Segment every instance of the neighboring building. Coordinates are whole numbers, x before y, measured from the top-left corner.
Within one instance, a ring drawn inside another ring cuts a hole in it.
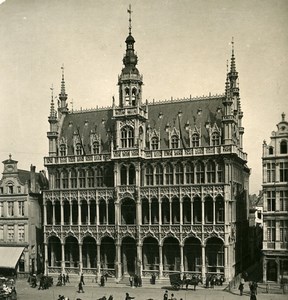
[[[136,66],[138,58],[134,51],[134,40],[129,23],[129,34],[126,40],[126,53],[123,59],[124,66],[118,78],[119,92],[119,106],[113,101],[112,107],[85,111],[69,111],[63,72],[58,111],[54,108],[53,93],[49,118],[50,130],[47,134],[49,141],[49,156],[44,158],[49,175],[50,189],[44,192],[44,233],[46,273],[107,273],[119,279],[124,275],[136,273],[148,277],[153,273],[162,278],[175,271],[201,274],[204,278],[209,274],[223,274],[227,280],[242,270],[248,239],[248,184],[250,171],[246,165],[247,155],[243,151],[242,138],[244,130],[241,124],[243,114],[241,109],[234,53],[232,49],[231,68],[227,75],[225,94],[213,96],[148,103],[142,100],[143,79]]]
[[[257,262],[261,259],[262,255],[263,232],[263,193],[260,193],[258,196],[254,194],[249,197],[250,208],[249,211],[249,232],[250,258],[251,264]],[[262,274],[261,277],[262,279]]]
[[[272,132],[271,140],[269,144],[264,141],[263,146],[262,162],[263,166],[263,195],[264,199],[263,218],[264,233],[263,244],[263,282],[271,281],[276,282],[280,282],[281,278],[288,277],[288,123],[285,119],[285,115],[283,112],[282,119],[277,125],[277,131]]]
[[[41,222],[41,212],[42,196],[40,189],[47,186],[47,180],[44,173],[35,173],[35,167],[31,165],[30,171],[21,170],[17,168],[17,161],[13,160],[10,154],[9,159],[3,161],[4,167],[3,177],[0,181],[0,274],[7,275],[17,272],[17,274],[41,271],[43,266],[42,251],[43,234]]]

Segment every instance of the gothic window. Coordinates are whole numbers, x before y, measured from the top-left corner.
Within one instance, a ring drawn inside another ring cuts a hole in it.
[[[208,161],[208,162],[206,166],[207,182],[208,183],[215,183],[216,175],[216,170],[215,163],[212,161]]]
[[[167,182],[164,182],[168,185],[174,184],[173,183],[173,167],[171,163],[167,163],[167,164],[165,168],[165,181]]]
[[[267,163],[267,182],[275,182],[275,163]]]
[[[206,197],[205,200],[204,207],[205,219],[205,223],[212,223],[213,221],[213,199],[210,197]]]
[[[61,144],[60,147],[60,156],[66,156],[66,145],[65,144]]]
[[[204,183],[205,181],[205,176],[204,169],[205,171],[204,163],[202,162],[197,162],[196,165],[196,182],[199,183]]]
[[[153,168],[150,164],[146,166],[145,173],[146,185],[153,185]]]
[[[158,150],[159,148],[159,141],[157,137],[153,137],[151,140],[151,149],[154,150]]]
[[[223,198],[219,196],[219,197],[216,198],[215,207],[216,219],[216,223],[223,223],[224,221],[224,203]]]
[[[77,188],[77,173],[75,169],[72,169],[71,172],[70,182],[71,184],[71,188]]]
[[[285,191],[280,191],[280,210],[283,211],[287,211],[288,209],[288,192],[287,190]]]
[[[127,167],[124,165],[121,166],[120,177],[121,181],[121,185],[127,185]]]
[[[194,133],[192,136],[192,147],[199,147],[200,145],[199,140],[200,142],[199,134]]]
[[[88,183],[88,187],[94,187],[94,170],[91,168],[88,169],[87,179]]]
[[[67,189],[68,187],[68,172],[67,170],[63,170],[62,175],[62,187],[63,189]]]
[[[267,191],[267,211],[275,211],[276,207],[275,196],[275,191]]]
[[[188,162],[186,165],[186,184],[194,184],[194,165],[192,163]]]
[[[60,177],[61,179],[60,172],[58,171],[56,171],[55,178],[55,187],[56,189],[60,189]]]
[[[217,166],[217,179],[218,183],[224,182],[224,164],[222,163],[218,163]]]
[[[99,141],[94,141],[92,145],[92,150],[93,154],[99,154],[100,152],[100,145]]]
[[[170,204],[168,199],[167,198],[163,198],[165,199],[162,199],[161,207],[162,219],[162,224],[169,224],[170,222]]]
[[[86,178],[85,178],[86,176],[85,171],[84,169],[80,169],[79,172],[79,187],[81,188],[85,188],[86,186]]]
[[[133,164],[132,163],[129,167],[129,185],[134,185],[135,183],[135,174],[136,176],[135,168]]]
[[[82,148],[80,143],[77,143],[75,148],[76,150],[76,155],[82,155]]]
[[[98,167],[97,169],[96,167],[96,186],[98,187],[102,187],[104,183],[103,182],[103,172],[102,168]]]
[[[284,162],[280,162],[282,163],[279,163],[280,169],[280,182],[287,182],[288,180],[288,163]]]
[[[213,146],[218,146],[220,143],[220,137],[218,132],[213,132],[212,135],[211,139],[212,145]]]
[[[201,223],[202,219],[202,207],[201,198],[199,197],[195,197],[193,201],[193,219],[194,223],[199,223],[197,224]]]
[[[280,147],[280,154],[287,154],[287,141],[283,140],[282,142],[281,140]]]
[[[176,149],[179,148],[179,140],[178,136],[174,135],[171,137],[171,147],[172,149]]]
[[[125,88],[125,105],[129,105],[129,101],[130,95],[129,88]]]
[[[129,126],[126,126],[121,129],[121,147],[124,148],[130,148],[134,146],[134,133],[133,128]]]
[[[163,169],[162,165],[158,164],[157,163],[155,170],[155,180],[156,185],[163,185]]]
[[[183,165],[179,162],[176,164],[175,173],[176,184],[183,184]]]

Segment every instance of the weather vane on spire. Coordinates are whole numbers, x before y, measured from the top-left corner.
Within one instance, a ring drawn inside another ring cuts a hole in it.
[[[63,63],[61,67],[62,71],[62,80],[64,80],[64,65]]]
[[[234,55],[234,37],[232,35],[232,43],[231,41],[232,47],[232,55]]]
[[[131,17],[132,13],[131,4],[129,4],[129,9],[128,7],[127,11],[129,14],[129,35],[131,35],[131,31],[132,27],[131,22]]]

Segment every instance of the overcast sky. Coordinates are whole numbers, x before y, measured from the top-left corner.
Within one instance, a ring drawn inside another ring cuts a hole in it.
[[[7,159],[10,152],[13,159],[18,160],[18,168],[28,169],[31,164],[36,165],[38,171],[44,168],[43,157],[48,155],[48,140],[46,135],[49,128],[48,118],[51,98],[50,88],[53,83],[56,95],[60,93],[61,65],[65,64],[65,79],[69,102],[73,101],[74,109],[111,106],[113,94],[118,100],[117,76],[121,71],[126,38],[128,33],[128,20],[127,7],[132,3],[132,33],[136,41],[135,47],[139,59],[138,68],[144,77],[143,97],[149,101],[203,95],[224,93],[226,74],[226,60],[231,58],[231,39],[234,35],[236,64],[239,75],[241,103],[243,112],[244,140],[244,151],[248,153],[248,165],[251,169],[250,186],[250,193],[257,193],[261,188],[261,160],[263,139],[269,141],[271,133],[281,119],[281,113],[285,112],[288,121],[288,63],[288,1],[267,0],[217,1],[190,0],[134,1],[118,0],[112,1],[102,0],[85,1],[67,0],[9,0],[5,2],[0,0],[0,45],[0,161]]]

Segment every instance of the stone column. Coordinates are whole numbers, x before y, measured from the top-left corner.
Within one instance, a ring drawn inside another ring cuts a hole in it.
[[[99,201],[96,201],[96,225],[99,225]]]
[[[90,217],[90,208],[91,210],[90,205],[91,204],[89,200],[87,204],[88,204],[88,224],[89,226],[91,222]]]
[[[158,197],[159,211],[159,225],[162,225],[162,199],[161,201],[160,197]]]
[[[143,265],[142,262],[142,246],[140,242],[138,242],[137,245],[137,271],[139,276],[142,276]]]
[[[122,270],[121,253],[121,246],[120,242],[117,241],[116,246],[116,267],[115,265],[116,269],[116,277],[118,281],[121,280],[122,276]]]
[[[65,271],[65,244],[63,243],[61,243],[61,271],[64,275]]]
[[[225,265],[224,270],[224,277],[226,278],[230,278],[229,269],[229,265],[230,267],[228,259],[229,252],[228,254],[228,245],[225,245],[224,248],[224,267]]]
[[[101,245],[97,243],[96,248],[97,246],[97,277],[100,278],[101,276],[101,253],[100,251]]]
[[[169,216],[170,220],[169,221],[169,225],[172,225],[173,224],[173,220],[172,217],[173,219],[172,208],[172,199],[169,199]]]
[[[43,206],[44,205],[43,209],[44,217],[44,225],[47,225],[47,206],[45,200],[44,202]]]
[[[151,205],[151,199],[149,199],[148,202],[149,217],[149,225],[152,225],[152,220],[151,217],[152,219]]]
[[[194,224],[194,208],[193,210],[194,204],[194,200],[192,197],[191,202],[191,224]]]
[[[61,213],[61,219],[60,224],[63,225],[64,225],[64,204],[61,200],[61,205],[60,203],[61,207],[60,205]]]
[[[216,200],[214,196],[213,198],[213,225],[217,224],[216,223]]]
[[[48,247],[47,243],[44,243],[44,252],[45,258],[44,256],[45,261],[44,266],[44,274],[48,275]]]
[[[82,245],[83,244],[79,243],[79,271],[81,275],[83,267],[82,256]]]
[[[52,221],[53,219],[52,224],[55,225],[55,204],[56,203],[52,202],[53,212],[53,217]]]
[[[72,202],[69,202],[70,210],[70,217],[69,215],[70,223],[70,227],[73,223],[72,215],[73,211],[72,207],[73,208]]]
[[[206,277],[206,266],[205,251],[205,247],[206,246],[202,245],[202,268],[201,273],[203,282],[203,284]]]
[[[178,245],[180,246],[180,272],[183,273],[184,271],[184,248],[183,244]]]
[[[81,204],[79,200],[78,205],[78,225],[81,225]]]
[[[180,209],[179,207],[180,211],[180,225],[183,225],[183,199],[181,199],[183,198],[179,199]]]
[[[163,256],[162,249],[162,245],[159,245],[159,277],[162,278],[163,276]]]

